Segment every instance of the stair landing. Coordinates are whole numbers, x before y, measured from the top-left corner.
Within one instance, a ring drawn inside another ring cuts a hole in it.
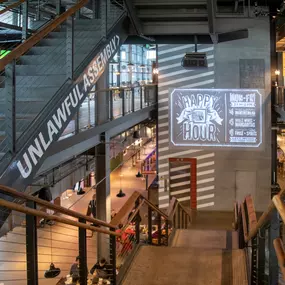
[[[204,249],[194,248],[173,248],[145,246],[141,247],[133,262],[125,279],[122,284],[125,285],[170,285],[177,284],[200,285],[208,284],[215,285],[247,285],[247,279],[245,263],[245,254],[243,250]]]

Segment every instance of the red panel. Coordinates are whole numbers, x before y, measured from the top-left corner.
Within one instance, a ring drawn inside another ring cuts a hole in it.
[[[190,195],[190,208],[194,210],[198,209],[197,208],[197,159],[193,158],[169,158],[169,162],[189,162],[189,163],[191,167],[190,173],[191,171],[191,181],[190,186],[191,184]]]

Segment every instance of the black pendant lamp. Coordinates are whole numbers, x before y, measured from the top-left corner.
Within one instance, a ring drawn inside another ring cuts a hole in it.
[[[121,188],[116,196],[119,198],[125,197],[126,195]]]
[[[122,172],[122,168],[121,166],[120,173],[120,189],[117,195],[115,195],[119,198],[125,197],[127,195],[123,192],[122,187],[122,175],[123,177]]]
[[[50,278],[54,278],[58,276],[61,272],[60,268],[56,268],[54,264],[52,263],[51,262],[49,270],[45,271],[44,277],[48,279]]]
[[[60,268],[56,268],[52,260],[53,260],[52,253],[52,229],[50,226],[51,242],[51,260],[50,267],[49,269],[45,271],[44,276],[44,277],[48,279],[57,277],[61,272],[61,269]]]
[[[143,176],[141,172],[139,170],[138,173],[136,175],[137,178],[142,178]]]

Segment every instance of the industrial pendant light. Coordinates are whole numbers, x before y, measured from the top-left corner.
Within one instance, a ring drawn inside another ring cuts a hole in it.
[[[121,169],[120,172],[121,170],[120,175],[120,189],[117,195],[115,195],[119,198],[125,197],[127,195],[123,192],[122,187],[122,179],[121,181],[122,177],[122,167],[121,165]]]
[[[143,176],[139,170],[138,173],[136,175],[137,178],[142,178]]]
[[[51,260],[50,267],[49,269],[45,271],[44,276],[44,277],[49,279],[50,278],[54,278],[58,276],[61,272],[61,269],[60,268],[56,268],[53,262],[52,251],[52,229],[50,226],[51,240]]]

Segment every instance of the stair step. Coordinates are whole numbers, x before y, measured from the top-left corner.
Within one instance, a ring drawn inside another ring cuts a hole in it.
[[[0,140],[2,140],[6,138],[6,133],[3,129],[3,132],[1,129],[0,134]],[[18,132],[17,130],[16,134],[16,138],[19,138],[21,136],[23,132]],[[1,147],[0,150],[1,152]]]
[[[24,88],[17,86],[16,87],[16,100],[19,100],[19,98],[24,101],[27,96],[30,98],[37,98],[41,97],[46,98],[50,98],[57,92],[59,88],[57,87],[28,87]],[[5,92],[4,88],[0,88],[0,99],[5,99]]]
[[[77,30],[75,29],[74,33],[75,39],[82,38],[87,38],[91,36],[92,37],[97,35],[97,37],[100,37],[101,33],[101,31],[97,29],[94,28],[90,30],[86,30],[82,28],[84,30]],[[58,32],[51,32],[48,36],[48,38],[57,39],[66,39],[67,36],[66,31],[62,31]]]
[[[42,76],[16,76],[16,84],[17,86],[30,87],[34,86],[35,87],[40,87],[38,86],[45,87],[59,87],[64,83],[66,79],[66,75],[46,75]]]
[[[79,25],[101,25],[102,21],[101,19],[77,19],[73,22],[75,23],[75,27]]]
[[[66,73],[66,68],[65,64],[63,65],[18,65],[16,67],[16,75],[20,75],[24,76],[31,75],[40,75],[38,74],[45,75],[65,75]]]
[[[36,30],[42,27],[49,22],[46,20],[39,20],[37,21],[30,21],[29,25],[30,24],[29,28],[30,26],[30,29],[35,30]]]
[[[58,38],[45,38],[43,39],[39,42],[37,46],[58,46],[66,44],[64,43],[66,42],[62,39]]]

